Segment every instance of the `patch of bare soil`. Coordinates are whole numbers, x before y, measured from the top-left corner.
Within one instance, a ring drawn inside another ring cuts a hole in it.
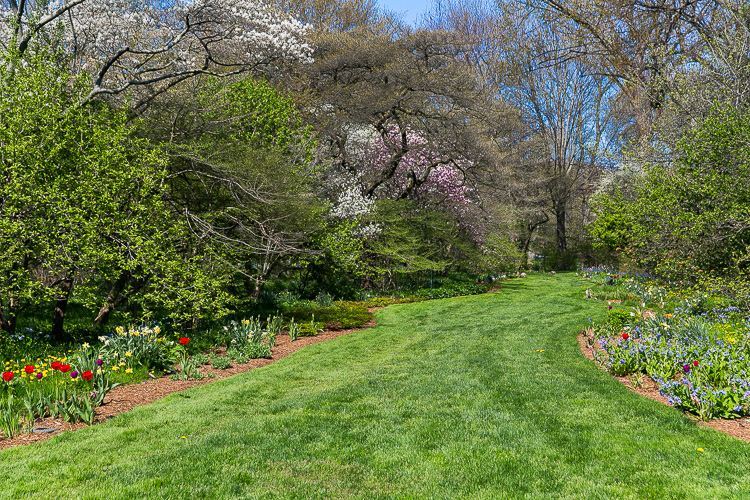
[[[210,364],[201,366],[200,371],[205,374],[214,373],[214,378],[206,377],[201,380],[176,381],[165,377],[149,380],[140,383],[115,387],[105,398],[102,406],[95,410],[95,424],[99,423],[131,410],[137,406],[146,405],[173,393],[249,371],[255,368],[268,365],[306,346],[357,332],[375,325],[375,320],[373,319],[361,327],[353,329],[327,330],[313,337],[301,337],[292,343],[287,335],[277,337],[277,343],[273,349],[271,359],[253,359],[243,364],[234,364],[230,368],[222,370],[213,369]],[[45,440],[64,431],[72,431],[88,426],[84,423],[71,424],[61,419],[46,418],[35,421],[35,429],[46,429],[52,432],[43,432],[23,433],[11,439],[0,438],[0,449],[28,444]],[[223,354],[224,349],[216,349],[216,353]],[[381,308],[371,308],[370,312]]]
[[[750,442],[750,418],[736,419],[719,419],[706,422],[700,421],[694,416],[686,413],[686,416],[696,421],[698,425],[709,427],[746,442]],[[656,383],[646,376],[644,376],[639,379],[635,379],[631,377],[613,377],[621,382],[631,391],[666,405],[671,406],[666,398],[660,394]],[[584,356],[596,363],[594,356],[594,347],[589,344],[589,332],[584,330],[577,337],[582,352]]]

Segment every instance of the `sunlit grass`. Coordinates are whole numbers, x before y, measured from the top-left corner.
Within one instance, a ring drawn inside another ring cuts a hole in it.
[[[748,445],[696,424],[674,409],[637,396],[581,356],[575,337],[589,317],[598,322],[607,314],[602,302],[582,299],[580,279],[560,274],[514,280],[494,294],[392,306],[377,313],[378,327],[310,346],[269,366],[181,393],[91,428],[57,437],[42,444],[0,451],[0,498],[29,498],[52,492],[58,497],[79,498],[737,498],[750,493],[746,469]]]

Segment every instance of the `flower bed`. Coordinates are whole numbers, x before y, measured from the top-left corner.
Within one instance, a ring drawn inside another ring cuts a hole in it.
[[[588,329],[587,339],[597,362],[614,375],[636,377],[644,375],[652,379],[669,403],[705,421],[718,418],[735,418],[750,415],[750,358],[748,354],[748,341],[750,337],[750,317],[735,307],[729,306],[707,308],[712,301],[704,294],[683,295],[647,281],[643,282],[633,279],[621,278],[630,301],[637,301],[631,308],[611,311],[607,322]],[[594,286],[586,291],[586,298],[596,297],[596,290]],[[670,313],[668,307],[659,307],[680,300]],[[647,309],[647,303],[656,306],[656,311]]]

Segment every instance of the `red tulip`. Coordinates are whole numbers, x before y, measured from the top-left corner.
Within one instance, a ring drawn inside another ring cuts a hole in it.
[[[10,382],[14,377],[14,373],[10,371],[7,371],[2,374],[3,378],[6,382]]]
[[[35,369],[33,365],[26,365],[25,368],[24,367],[26,373],[29,374],[33,373]]]
[[[693,364],[696,368],[699,364],[699,363],[696,359],[694,362],[693,360]]]
[[[623,339],[626,340],[629,338],[629,334],[626,332],[627,333],[623,333],[622,336]]]
[[[66,373],[70,371],[71,367],[71,365],[67,364],[61,364],[61,365],[59,368],[60,371],[64,373]]]
[[[89,370],[82,373],[81,375],[84,380],[89,381],[92,379],[93,375],[92,371]]]
[[[188,338],[180,338],[179,341],[180,344],[187,345],[190,339]]]

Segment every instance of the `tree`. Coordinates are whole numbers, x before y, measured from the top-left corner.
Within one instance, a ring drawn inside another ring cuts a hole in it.
[[[572,55],[566,49],[570,41],[560,34],[560,25],[566,21],[515,2],[504,2],[495,7],[479,2],[447,2],[436,5],[431,21],[433,25],[463,31],[467,39],[474,39],[474,48],[467,55],[478,67],[484,85],[518,109],[525,133],[517,134],[514,142],[499,142],[495,150],[495,172],[485,176],[485,187],[491,182],[499,184],[487,193],[505,200],[518,215],[518,245],[527,253],[533,233],[554,217],[556,254],[568,253],[568,231],[572,206],[577,201],[585,198],[602,170],[608,154],[616,151],[620,134],[614,119],[616,93],[611,80],[599,74],[594,59],[584,55]]]
[[[308,254],[307,241],[318,225],[319,214],[325,207],[315,192],[319,176],[315,141],[290,98],[281,94],[263,80],[248,78],[238,79],[196,78],[184,87],[176,87],[171,96],[154,103],[144,116],[141,132],[155,142],[165,141],[168,154],[168,198],[175,213],[185,217],[195,237],[204,243],[209,251],[231,269],[239,281],[246,282],[248,295],[257,296],[266,280],[288,259]]]
[[[674,165],[669,169],[659,165],[648,166],[644,176],[636,177],[631,191],[613,195],[602,194],[596,206],[600,216],[592,227],[600,245],[619,246],[648,270],[673,280],[700,281],[707,272],[719,275],[746,274],[750,266],[750,155],[750,116],[747,111],[717,105],[696,131],[687,132],[679,143]]]
[[[288,9],[294,17],[302,22],[312,25],[315,29],[313,36],[329,32],[336,32],[340,33],[352,30],[359,27],[369,26],[380,21],[381,17],[377,4],[374,0],[282,0],[278,2],[284,9]]]
[[[127,91],[131,107],[140,111],[155,97],[177,84],[197,75],[225,76],[239,74],[284,58],[309,62],[311,49],[304,41],[310,27],[276,11],[260,1],[242,0],[182,0],[170,1],[134,0],[71,0],[35,2],[8,0],[0,17],[0,41],[5,48],[23,54],[36,51],[39,46],[57,47],[66,53],[67,69],[75,74],[83,72],[92,76],[92,84],[88,93],[79,96],[79,102],[88,102],[96,98],[122,94]]]
[[[324,144],[330,147],[332,158],[340,170],[358,177],[363,165],[357,163],[357,152],[363,142],[368,144],[370,131],[375,131],[388,151],[388,160],[380,172],[367,178],[363,188],[366,196],[371,197],[399,171],[399,165],[409,151],[408,134],[413,132],[419,135],[432,150],[435,161],[404,185],[396,197],[405,196],[437,166],[450,164],[459,158],[475,158],[481,155],[482,112],[499,111],[485,98],[469,70],[457,61],[457,54],[462,51],[462,42],[451,34],[424,31],[399,33],[383,28],[361,28],[342,34],[334,34],[321,39],[316,49],[317,62],[307,67],[305,87],[311,100],[307,110],[309,122],[317,129]]]
[[[207,309],[221,309],[223,295],[213,290],[217,277],[203,271],[202,256],[187,256],[183,251],[194,244],[184,225],[172,215],[163,203],[164,171],[157,151],[130,137],[125,115],[104,105],[88,106],[76,105],[90,90],[83,75],[76,77],[60,69],[59,53],[20,54],[11,50],[0,62],[0,209],[0,325],[5,332],[13,332],[19,315],[24,308],[54,299],[53,334],[61,335],[68,301],[75,294],[88,306],[101,305],[103,284],[127,272],[139,281],[139,303],[146,317],[158,307],[171,307],[175,316],[200,314]]]
[[[557,25],[568,41],[564,53],[586,55],[596,59],[601,72],[614,82],[628,102],[636,126],[631,136],[642,141],[640,146],[645,146],[667,102],[672,75],[687,63],[698,60],[702,51],[704,40],[701,36],[705,21],[712,21],[720,2],[708,1],[684,1],[666,2],[655,0],[620,0],[613,2],[588,2],[576,0],[542,0],[536,4],[540,10],[551,9],[570,22]]]

